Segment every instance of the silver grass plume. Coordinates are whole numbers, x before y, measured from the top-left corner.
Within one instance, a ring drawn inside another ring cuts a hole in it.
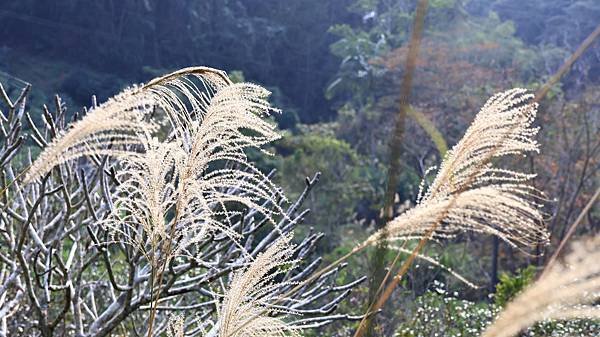
[[[566,257],[564,265],[556,264],[536,282],[526,289],[506,306],[492,325],[487,328],[482,337],[509,337],[517,335],[520,331],[539,321],[553,319],[559,320],[580,319],[600,319],[600,306],[598,302],[600,298],[600,248],[600,235],[585,241],[576,242],[572,246],[572,252]]]
[[[213,92],[201,106],[201,111],[194,111],[194,117],[180,120],[186,125],[180,132],[181,137],[168,142],[162,142],[145,135],[144,153],[134,153],[121,159],[123,169],[118,177],[123,182],[117,189],[114,196],[116,206],[111,216],[102,223],[112,235],[114,241],[123,241],[136,247],[154,264],[161,264],[178,255],[194,256],[187,248],[204,239],[210,234],[225,234],[236,242],[240,234],[231,229],[228,222],[233,214],[229,210],[232,204],[243,205],[259,212],[274,223],[273,216],[281,213],[278,201],[286,198],[270,180],[249,162],[245,150],[251,147],[264,151],[261,146],[280,137],[274,126],[263,119],[271,109],[266,99],[270,92],[253,84],[241,83],[213,88]],[[177,84],[182,92],[186,84]],[[189,116],[190,112],[183,111],[182,116]],[[174,82],[187,83],[182,78]]]
[[[200,205],[194,203],[187,206],[185,210],[193,213],[187,213],[175,220],[170,214],[180,197],[176,183],[180,177],[180,170],[184,155],[179,142],[161,143],[154,138],[146,141],[144,153],[130,156],[122,160],[123,170],[118,174],[118,178],[123,181],[117,188],[113,196],[114,208],[111,214],[102,224],[112,236],[112,240],[129,244],[140,250],[155,267],[159,264],[168,263],[172,257],[182,255],[194,257],[186,248],[214,233],[225,234],[235,239],[240,235],[219,220],[219,214],[215,214],[211,205]]]
[[[112,236],[114,240],[118,240],[122,237],[126,238],[126,242],[138,248],[150,259],[149,253],[145,249],[147,239],[154,248],[169,238],[167,219],[168,213],[176,199],[176,191],[174,183],[177,178],[177,166],[180,148],[177,143],[161,143],[155,139],[148,139],[145,145],[145,153],[130,156],[122,160],[122,167],[117,176],[122,182],[117,188],[113,196],[113,202],[115,206],[111,215],[102,223]]]
[[[130,87],[97,107],[93,107],[82,119],[72,124],[71,128],[60,133],[53,140],[42,152],[28,170],[23,180],[27,184],[49,172],[56,165],[87,155],[97,155],[126,156],[130,153],[124,149],[128,146],[141,144],[139,135],[156,130],[157,126],[155,122],[148,120],[148,116],[155,106],[162,108],[173,124],[183,128],[183,120],[189,120],[191,115],[205,103],[207,97],[192,79],[198,79],[205,89],[211,92],[232,83],[222,71],[204,67],[194,67],[181,70],[155,79],[144,85]]]
[[[246,83],[229,85],[217,91],[205,108],[205,113],[189,124],[190,144],[184,143],[185,158],[180,167],[179,201],[177,215],[193,215],[195,210],[220,205],[222,211],[227,212],[227,204],[233,202],[255,209],[272,220],[271,215],[272,211],[262,203],[269,200],[275,211],[280,212],[277,200],[286,198],[277,187],[249,161],[245,152],[247,148],[255,148],[267,153],[261,146],[280,138],[274,126],[263,119],[272,109],[266,99],[270,93],[262,87]],[[226,162],[230,166],[224,167],[219,165]]]
[[[183,139],[190,135],[185,131],[189,131],[190,125],[194,119],[206,112],[206,108],[210,103],[210,99],[218,91],[223,88],[232,84],[231,80],[227,76],[223,71],[205,67],[192,67],[181,69],[172,73],[154,79],[147,83],[144,88],[147,92],[151,93],[157,105],[165,111],[177,136],[185,142],[189,142],[189,139]]]
[[[139,144],[138,133],[145,132],[155,129],[156,124],[143,120],[150,110],[152,105],[152,100],[146,94],[141,92],[139,87],[134,86],[125,90],[97,107],[91,109],[89,113],[82,119],[72,124],[70,128],[59,133],[54,139],[41,153],[29,169],[23,181],[27,184],[48,172],[56,165],[87,155],[102,155],[123,156],[127,152],[122,148],[127,145]],[[111,147],[105,146],[111,143]]]
[[[225,82],[220,85],[197,87],[196,82],[184,77],[187,71],[183,70],[152,81],[144,87],[156,101],[156,105],[163,109],[171,121],[172,131],[165,141],[161,142],[151,137],[151,133],[147,131],[137,134],[145,148],[143,153],[133,152],[120,160],[124,170],[118,176],[123,183],[116,188],[114,207],[108,218],[102,222],[114,241],[134,245],[151,264],[151,280],[161,286],[165,269],[176,256],[183,255],[194,258],[194,244],[208,238],[209,234],[223,234],[231,238],[245,257],[247,252],[238,241],[240,234],[233,230],[231,220],[239,211],[230,212],[232,204],[242,205],[256,211],[275,224],[274,214],[285,216],[279,206],[284,194],[272,182],[248,161],[246,150],[251,147],[266,152],[261,146],[278,138],[275,126],[263,120],[273,110],[266,99],[270,93],[262,87],[246,83],[236,84]],[[156,309],[149,318],[149,333],[151,335]],[[158,297],[151,293],[152,300],[158,303]],[[207,261],[196,261],[202,264]]]
[[[279,239],[265,251],[258,255],[254,261],[246,268],[235,273],[223,301],[218,310],[218,322],[205,336],[234,337],[265,337],[300,336],[298,328],[285,322],[281,317],[273,317],[272,312],[282,314],[281,310],[271,305],[277,299],[270,294],[282,284],[275,282],[276,277],[282,272],[284,268],[288,268],[296,262],[291,260],[293,249],[290,245],[291,235],[286,235]]]
[[[509,155],[523,155],[528,152],[538,152],[538,144],[534,139],[538,129],[531,126],[536,114],[537,104],[533,102],[533,96],[524,89],[513,89],[495,95],[489,99],[480,111],[462,139],[448,152],[433,182],[424,194],[419,193],[416,206],[397,217],[369,238],[365,244],[371,244],[383,240],[401,240],[420,239],[427,236],[435,240],[452,237],[462,232],[468,231],[495,235],[512,246],[531,245],[548,240],[548,234],[542,225],[542,217],[537,202],[541,194],[527,183],[534,175],[496,167],[491,160]]]

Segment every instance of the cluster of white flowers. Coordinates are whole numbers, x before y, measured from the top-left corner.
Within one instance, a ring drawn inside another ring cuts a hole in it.
[[[411,309],[407,316],[411,318],[397,329],[395,337],[428,337],[432,336],[457,337],[470,337],[480,335],[488,324],[495,318],[499,311],[499,307],[482,303],[476,303],[465,300],[459,299],[455,291],[451,297],[448,293],[444,284],[438,281],[434,281],[432,290],[418,297],[414,304],[415,309]]]

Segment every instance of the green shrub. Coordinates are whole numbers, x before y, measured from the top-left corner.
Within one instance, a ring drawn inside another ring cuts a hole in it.
[[[516,275],[512,276],[506,272],[500,275],[499,282],[496,287],[495,304],[500,307],[504,307],[507,303],[533,281],[536,269],[535,266],[528,266],[517,273]]]

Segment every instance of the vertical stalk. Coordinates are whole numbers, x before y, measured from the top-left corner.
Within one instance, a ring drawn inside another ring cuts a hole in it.
[[[172,256],[171,248],[172,250],[172,240],[174,239],[176,228],[181,212],[180,213],[181,203],[181,199],[178,199],[175,208],[175,214],[169,234],[168,239],[164,245],[163,253],[165,256],[159,272],[158,274],[154,275],[155,264],[153,263],[152,269],[153,281],[155,276],[159,279],[155,282],[157,287],[156,296],[152,295],[154,294],[153,287],[151,287],[151,304],[150,302],[151,311],[149,321],[148,337],[152,337],[153,324],[155,319],[159,300],[160,298],[160,289],[162,285],[163,277],[166,267],[170,262]],[[186,180],[192,175],[186,175],[181,184],[185,184]],[[154,253],[153,255],[153,262],[154,260]],[[155,243],[153,247],[156,247]],[[153,251],[157,251],[154,248]]]
[[[560,243],[557,249],[553,254],[546,265],[539,278],[541,278],[547,273],[550,268],[555,262],[566,243],[574,233],[577,227],[583,220],[585,216],[590,210],[595,203],[596,199],[600,198],[600,187],[596,189],[594,195],[590,199],[575,221],[569,228],[568,232]]]
[[[381,228],[393,218],[393,211],[394,201],[400,173],[400,158],[402,151],[402,145],[404,137],[406,118],[407,113],[410,104],[409,100],[411,92],[413,79],[424,26],[424,20],[428,4],[428,0],[419,0],[416,8],[413,28],[409,42],[408,52],[404,74],[400,90],[400,107],[395,119],[395,127],[389,145],[389,162],[386,188],[384,196],[384,200],[383,213],[377,227]],[[394,265],[390,266],[390,270],[387,275],[384,275],[385,263],[385,258],[388,250],[386,240],[381,240],[376,247],[371,260],[371,273],[369,281],[369,304],[373,303],[377,298]],[[372,327],[373,315],[368,315],[365,322],[364,326],[367,332],[367,336],[372,337],[376,336],[375,332]],[[395,263],[399,259],[399,254],[394,260]],[[386,231],[383,236],[387,236]]]
[[[499,281],[498,278],[498,262],[499,248],[500,242],[497,236],[493,236],[492,241],[492,254],[491,277],[490,292],[495,292],[496,285],[497,285]]]
[[[154,306],[154,293],[155,281],[156,273],[155,275],[156,267],[156,260],[155,256],[156,252],[155,248],[155,244],[153,242],[152,249],[151,274],[150,285],[150,315],[148,325],[148,337],[151,337],[152,335],[153,324],[154,322],[156,310],[156,306]]]

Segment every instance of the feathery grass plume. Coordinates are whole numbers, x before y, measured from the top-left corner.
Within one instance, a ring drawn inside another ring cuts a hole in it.
[[[493,324],[487,328],[482,337],[509,337],[517,335],[521,330],[537,322],[548,319],[566,320],[575,318],[582,319],[600,319],[600,305],[597,303],[600,297],[600,236],[596,236],[595,238],[574,243],[572,247],[572,252],[566,257],[564,266],[559,264],[552,266],[549,272],[511,301]]]
[[[118,187],[115,196],[117,206],[104,225],[113,235],[115,241],[118,237],[141,250],[152,263],[162,263],[177,255],[193,255],[186,249],[215,231],[224,234],[235,241],[240,235],[228,227],[233,203],[257,210],[274,223],[273,215],[281,213],[278,201],[285,198],[279,189],[263,174],[249,162],[245,150],[251,147],[264,151],[261,146],[280,137],[274,126],[263,119],[272,109],[266,99],[270,92],[259,86],[245,83],[225,85],[224,80],[220,85],[214,84],[210,87],[211,97],[203,96],[192,87],[193,82],[171,75],[175,80],[161,79],[152,81],[152,92],[163,100],[162,107],[171,104],[170,110],[178,112],[182,128],[179,133],[183,136],[170,142],[160,142],[146,134],[143,141],[145,153],[134,153],[122,159],[123,167],[119,177],[124,183]],[[171,87],[183,92],[189,103],[195,97],[200,97],[191,109],[175,94]],[[155,259],[159,253],[164,260]]]
[[[149,138],[144,145],[145,152],[124,158],[121,162],[123,166],[117,176],[122,182],[117,188],[113,197],[114,208],[112,214],[101,224],[109,231],[114,241],[123,241],[139,249],[150,261],[154,261],[146,249],[146,239],[150,242],[150,247],[158,247],[160,243],[169,239],[167,216],[176,200],[176,192],[175,183],[178,173],[177,168],[181,155],[181,148],[176,142],[168,143],[160,143],[156,138]]]
[[[286,268],[295,263],[292,259],[291,235],[285,235],[277,241],[265,251],[257,256],[255,260],[245,269],[234,274],[232,281],[218,312],[218,322],[205,336],[234,337],[263,337],[300,336],[298,328],[286,323],[282,317],[274,317],[272,313],[287,314],[279,309],[270,306],[277,298],[270,293],[282,284],[275,283],[276,277]]]
[[[426,202],[431,199],[442,198],[482,185],[513,183],[521,183],[530,180],[534,176],[522,173],[495,167],[490,159],[511,155],[523,155],[528,152],[539,152],[539,146],[535,139],[539,128],[531,127],[536,115],[538,105],[533,100],[533,95],[527,93],[527,89],[515,88],[492,96],[484,105],[463,137],[447,154],[433,182],[425,194],[421,201]]]
[[[192,67],[190,68],[184,68],[169,74],[153,79],[143,87],[152,94],[157,103],[166,113],[177,136],[182,139],[189,135],[190,123],[201,114],[205,113],[210,101],[210,97],[214,96],[217,91],[233,83],[231,81],[224,72],[214,69],[203,67]],[[210,70],[198,72],[197,69]],[[184,140],[189,142],[189,138]]]
[[[147,120],[148,116],[155,106],[162,108],[174,125],[182,124],[181,120],[188,120],[193,111],[200,111],[207,101],[206,96],[188,77],[199,79],[206,90],[213,91],[231,83],[224,72],[210,68],[202,67],[186,68],[153,80],[142,86],[132,86],[97,107],[93,107],[85,117],[74,123],[71,128],[60,133],[56,137],[42,152],[29,169],[24,179],[25,184],[29,183],[47,173],[55,166],[70,160],[87,155],[101,155],[124,156],[131,154],[124,149],[128,145],[136,145],[141,143],[139,134],[154,131],[157,127],[156,123]]]
[[[205,238],[210,234],[216,232],[223,233],[235,239],[240,235],[220,221],[218,215],[213,211],[214,203],[219,203],[218,198],[210,199],[212,203],[202,204],[195,202],[186,206],[186,213],[176,221],[170,213],[179,199],[177,184],[185,154],[178,140],[163,144],[153,137],[145,141],[145,153],[130,156],[122,160],[123,169],[117,175],[122,182],[117,188],[114,195],[115,208],[110,216],[101,224],[111,233],[113,241],[122,241],[139,249],[153,265],[167,263],[172,258],[179,255],[192,256],[186,249],[191,245]],[[162,260],[158,259],[161,254]]]
[[[283,214],[278,202],[285,198],[281,191],[263,174],[249,162],[245,150],[251,146],[265,152],[261,146],[280,137],[274,126],[262,119],[272,110],[266,99],[270,93],[262,87],[246,83],[233,84],[219,72],[210,83],[210,76],[200,75],[184,70],[154,80],[142,88],[147,91],[157,105],[163,109],[169,117],[173,128],[170,142],[146,141],[145,154],[136,153],[122,159],[124,170],[121,177],[125,182],[117,188],[117,206],[104,224],[116,242],[118,237],[139,249],[151,263],[151,289],[161,286],[165,269],[173,257],[180,255],[194,256],[188,249],[214,232],[227,235],[236,243],[240,234],[231,229],[232,204],[242,205],[257,211],[275,224],[274,214]],[[151,335],[159,294],[151,294],[154,305],[149,321],[148,335]],[[195,81],[183,75],[200,78],[204,88],[199,88]]]
[[[495,235],[512,246],[531,245],[548,240],[548,234],[541,224],[542,218],[536,199],[540,197],[540,192],[526,183],[534,176],[528,174],[495,167],[491,159],[511,155],[522,155],[527,152],[538,152],[538,145],[534,139],[538,129],[530,127],[535,117],[537,105],[532,102],[533,95],[527,94],[525,89],[512,89],[494,96],[488,100],[462,138],[447,154],[433,182],[424,195],[420,192],[415,207],[397,217],[381,230],[375,233],[367,240],[367,245],[383,240],[401,240],[420,239],[428,235],[433,239],[440,239],[454,236],[465,231],[470,231]]]
[[[60,132],[48,146],[41,153],[29,169],[24,179],[25,184],[29,183],[43,175],[57,165],[82,156],[94,154],[101,155],[123,156],[127,152],[122,148],[126,145],[140,144],[137,134],[155,129],[154,123],[145,121],[144,116],[150,111],[152,104],[152,99],[138,87],[134,86],[125,90],[97,107],[91,109],[84,118],[76,122],[67,130]]]
[[[241,83],[224,87],[217,91],[210,101],[205,113],[191,123],[191,142],[185,146],[186,158],[180,169],[180,199],[177,214],[194,217],[194,210],[205,209],[210,206],[221,205],[221,210],[226,213],[228,203],[237,203],[257,210],[272,220],[272,211],[262,205],[264,201],[269,201],[274,206],[273,210],[279,213],[277,199],[285,199],[284,195],[270,180],[249,162],[245,150],[249,148],[255,148],[269,154],[261,147],[265,144],[280,138],[274,126],[263,119],[272,108],[265,99],[270,93],[262,87],[246,83]],[[222,166],[227,162],[230,166]],[[181,207],[187,207],[184,211]]]
[[[392,220],[386,227],[388,231],[387,240],[403,240],[420,239],[429,234],[432,239],[445,239],[454,237],[459,233],[467,231],[495,235],[515,247],[528,246],[547,241],[547,233],[539,224],[541,216],[536,205],[530,203],[527,199],[531,190],[525,186],[507,184],[503,185],[480,187],[457,194],[453,197],[420,204]],[[383,238],[382,231],[378,231],[368,239],[370,244]]]

